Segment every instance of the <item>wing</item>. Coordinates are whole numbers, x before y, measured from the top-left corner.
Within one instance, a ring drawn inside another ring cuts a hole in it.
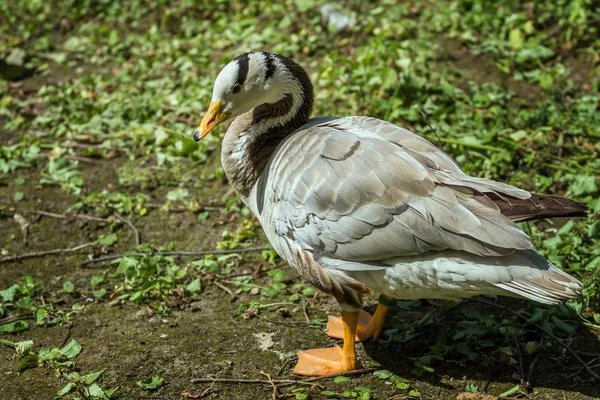
[[[467,251],[474,254],[490,256],[511,254],[518,249],[530,249],[531,243],[522,230],[501,213],[497,205],[489,196],[525,199],[531,197],[528,192],[508,185],[481,178],[468,177],[449,156],[421,137],[387,122],[365,117],[350,117],[309,124],[290,137],[279,149],[269,167],[268,197],[272,210],[270,219],[276,234],[301,244],[302,248],[326,256],[353,261],[373,261],[393,257],[415,255],[448,249]]]

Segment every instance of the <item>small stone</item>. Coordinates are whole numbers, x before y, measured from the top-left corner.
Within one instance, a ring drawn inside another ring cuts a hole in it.
[[[273,339],[274,333],[257,333],[252,336],[256,337],[259,343],[259,347],[261,350],[266,351],[273,347],[275,343],[274,343]]]
[[[201,302],[199,301],[195,301],[197,302],[192,302],[189,306],[190,311],[193,312],[197,312],[201,311],[202,307],[201,306]]]
[[[286,308],[279,308],[277,311],[277,312],[280,316],[284,318],[288,318],[290,315],[290,313],[288,309]]]

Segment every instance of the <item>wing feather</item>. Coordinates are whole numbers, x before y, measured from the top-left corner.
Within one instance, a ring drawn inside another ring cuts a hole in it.
[[[532,247],[529,239],[514,223],[501,213],[499,207],[485,194],[523,199],[531,197],[528,192],[505,184],[466,175],[450,157],[419,136],[386,122],[367,117],[348,117],[313,123],[294,134],[281,145],[269,167],[269,183],[267,190],[271,200],[270,218],[278,235],[289,238],[307,248],[324,255],[352,261],[365,261],[415,255],[448,249],[464,251],[483,256],[511,254]]]

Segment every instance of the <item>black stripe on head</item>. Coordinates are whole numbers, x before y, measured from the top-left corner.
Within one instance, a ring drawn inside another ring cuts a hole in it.
[[[249,69],[249,54],[251,53],[243,53],[235,58],[234,60],[237,60],[239,67],[238,78],[236,82],[237,84],[242,85],[245,81],[247,77]]]
[[[265,77],[265,81],[272,77],[274,74],[276,70],[276,66],[274,62],[275,56],[274,54],[265,52],[266,53],[263,53],[265,57],[266,67]]]

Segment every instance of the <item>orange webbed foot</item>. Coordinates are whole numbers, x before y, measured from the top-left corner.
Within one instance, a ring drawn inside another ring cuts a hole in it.
[[[298,375],[317,376],[331,375],[362,368],[354,356],[350,357],[344,356],[344,351],[339,346],[314,349],[302,351],[297,353],[299,359],[293,372]]]
[[[375,336],[375,332],[371,329],[373,325],[372,321],[373,317],[367,312],[361,309],[359,313],[357,331],[355,337],[358,342],[365,341]],[[344,329],[342,319],[341,317],[330,317],[327,324],[327,335],[336,339],[344,339]]]

